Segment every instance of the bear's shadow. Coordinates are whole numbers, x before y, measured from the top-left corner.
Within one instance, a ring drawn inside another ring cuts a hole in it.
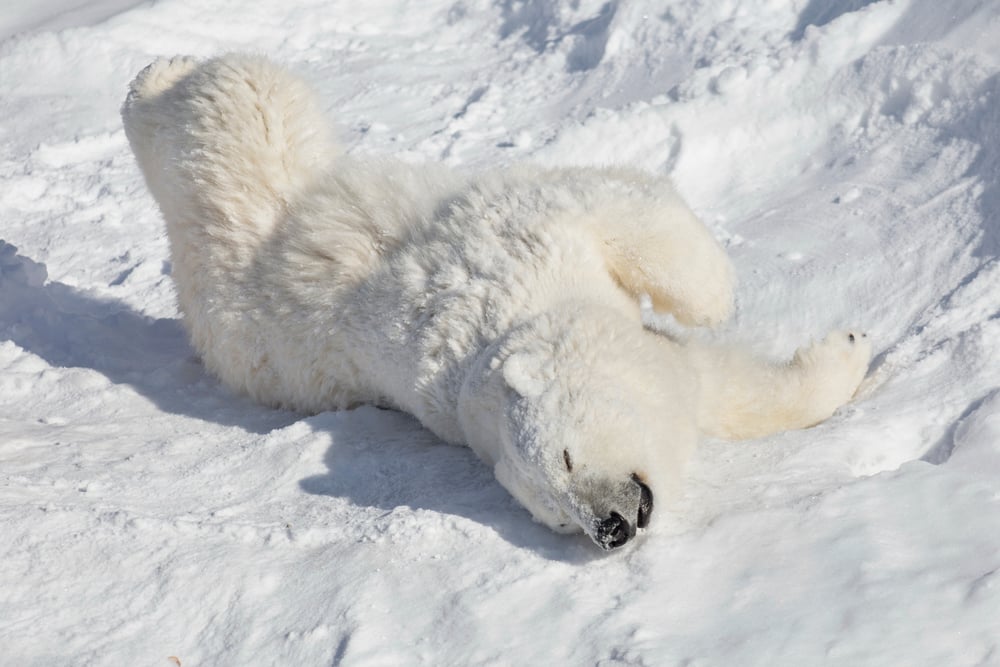
[[[328,472],[301,480],[300,487],[308,493],[343,498],[360,507],[375,507],[388,511],[403,507],[462,517],[489,528],[511,545],[532,550],[551,560],[583,563],[601,555],[583,535],[558,535],[535,521],[494,478],[491,470],[467,447],[448,445],[426,430],[412,416],[399,412],[366,406],[352,410],[325,413],[308,418],[313,430],[328,432],[333,442],[323,457]]]
[[[262,409],[250,400],[227,392],[205,369],[190,346],[180,321],[172,318],[153,318],[137,312],[124,302],[48,280],[46,266],[17,253],[16,247],[0,239],[0,341],[9,340],[24,350],[41,358],[55,369],[85,368],[100,372],[113,384],[129,386],[148,399],[160,410],[261,434],[289,425],[301,417],[293,412]]]
[[[226,390],[199,362],[178,319],[146,317],[123,302],[48,280],[45,266],[17,253],[17,248],[0,240],[0,337],[41,358],[54,368],[88,368],[103,374],[111,383],[130,386],[161,410],[262,435],[306,419],[315,432],[329,431],[333,443],[323,457],[329,472],[301,480],[300,487],[306,493],[346,498],[359,507],[423,509],[466,518],[494,529],[499,536],[515,546],[531,549],[552,560],[585,561],[601,555],[584,536],[559,536],[533,520],[495,480],[491,472],[468,448],[445,445],[407,414],[368,407],[311,416],[263,407]]]

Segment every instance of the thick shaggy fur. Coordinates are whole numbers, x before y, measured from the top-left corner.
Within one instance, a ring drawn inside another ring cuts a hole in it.
[[[649,518],[650,502],[670,498],[700,433],[738,439],[816,424],[851,397],[866,371],[871,349],[860,333],[836,332],[780,366],[760,361],[735,348],[676,341],[643,329],[637,297],[648,293],[655,307],[690,325],[716,325],[731,312],[733,271],[723,250],[665,180],[627,169],[544,169],[527,166],[475,175],[456,173],[441,167],[347,157],[330,138],[326,121],[306,85],[261,57],[228,56],[204,62],[183,58],[157,60],[137,76],[122,110],[126,132],[150,188],[166,220],[181,312],[195,346],[209,368],[231,387],[269,405],[316,412],[370,403],[406,410],[446,441],[469,444],[494,470],[499,481],[539,520],[559,531],[583,530],[605,549],[621,545]]]

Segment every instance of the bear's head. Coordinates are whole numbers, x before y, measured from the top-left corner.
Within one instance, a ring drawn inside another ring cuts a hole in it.
[[[559,320],[549,315],[506,341],[501,352],[492,358],[474,402],[462,401],[480,416],[466,423],[478,432],[468,436],[474,449],[493,466],[497,480],[539,521],[558,532],[583,531],[606,551],[624,545],[652,520],[654,505],[665,501],[676,492],[682,467],[696,441],[695,388],[685,365],[670,352],[671,343],[643,330],[638,323],[610,321],[578,312]]]

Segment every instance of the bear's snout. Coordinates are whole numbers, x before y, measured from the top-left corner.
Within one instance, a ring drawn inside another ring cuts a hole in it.
[[[653,495],[650,489],[637,474],[633,474],[628,481],[618,486],[618,491],[615,495],[620,501],[611,505],[617,509],[610,510],[604,519],[599,513],[595,522],[593,536],[594,541],[606,551],[621,547],[635,536],[638,528],[645,528],[649,523],[653,507]]]

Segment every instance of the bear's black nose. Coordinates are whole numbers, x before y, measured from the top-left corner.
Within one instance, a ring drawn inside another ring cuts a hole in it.
[[[603,549],[610,550],[620,547],[635,535],[635,527],[631,525],[628,521],[617,512],[611,512],[610,516],[599,523],[597,529],[596,540]]]

